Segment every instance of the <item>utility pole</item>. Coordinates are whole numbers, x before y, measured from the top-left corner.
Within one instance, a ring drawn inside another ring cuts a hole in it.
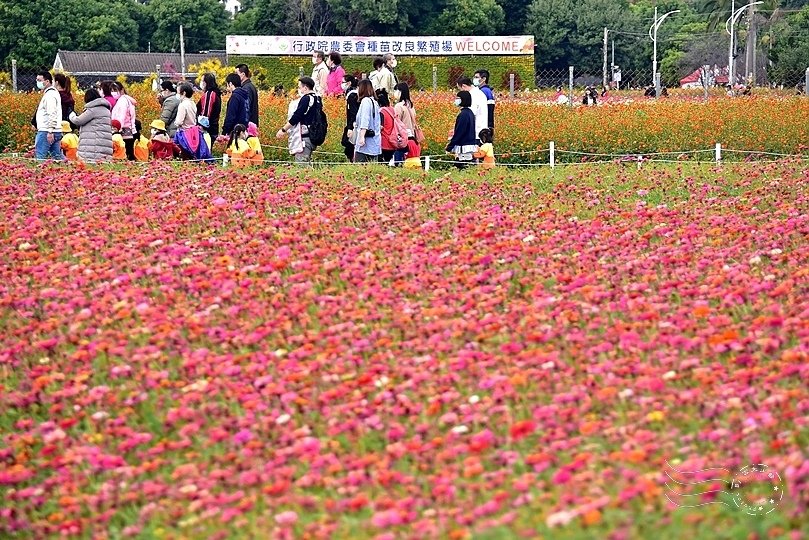
[[[184,38],[183,27],[184,26],[180,25],[180,44],[181,66],[181,77],[184,81],[185,77],[185,72],[186,68],[185,59],[185,51]]]
[[[728,82],[732,91],[733,85],[733,65],[734,57],[733,59],[734,37],[734,31],[732,22],[731,22],[729,31],[730,37],[729,51],[728,64]],[[731,9],[731,21],[735,12],[735,0],[732,0]]]
[[[608,58],[608,28],[604,26],[603,49],[603,79],[602,83],[605,90],[608,85],[608,66],[607,62]]]

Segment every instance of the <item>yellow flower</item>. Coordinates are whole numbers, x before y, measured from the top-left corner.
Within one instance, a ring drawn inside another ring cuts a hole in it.
[[[665,417],[665,413],[662,411],[653,411],[649,413],[648,413],[646,417],[647,421],[653,422],[657,422],[662,421]]]

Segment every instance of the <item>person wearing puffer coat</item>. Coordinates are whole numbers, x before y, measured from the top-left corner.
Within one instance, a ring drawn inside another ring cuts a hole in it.
[[[80,134],[77,155],[80,161],[87,163],[93,163],[107,161],[111,161],[113,153],[111,123],[111,112],[109,102],[94,89],[90,89],[84,94],[85,109],[79,116],[74,113],[70,114],[70,121],[75,125],[79,126]]]

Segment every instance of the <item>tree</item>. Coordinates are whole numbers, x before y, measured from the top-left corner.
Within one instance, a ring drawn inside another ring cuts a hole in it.
[[[792,14],[775,24],[771,31],[771,44],[770,59],[774,64],[770,78],[772,82],[778,82],[792,85],[801,81],[804,71],[809,65],[809,5],[797,13]]]
[[[155,23],[155,29],[151,39],[153,49],[165,51],[174,50],[179,51],[179,26],[183,24],[187,49],[192,51],[214,49],[223,49],[225,45],[225,40],[230,24],[230,20],[224,5],[217,0],[152,0],[147,5],[147,11]]]
[[[14,57],[22,67],[43,67],[52,65],[58,49],[116,51],[139,50],[140,44],[137,39],[142,30],[140,22],[142,6],[121,0],[60,0],[0,0],[0,57],[5,60]]]
[[[566,68],[570,63],[573,52],[570,37],[575,30],[575,16],[576,4],[571,0],[533,0],[528,9],[525,31],[534,35],[536,47],[535,56],[538,67],[549,68]]]
[[[502,7],[493,0],[450,0],[437,21],[436,34],[439,30],[449,35],[496,35],[505,25],[505,15]]]

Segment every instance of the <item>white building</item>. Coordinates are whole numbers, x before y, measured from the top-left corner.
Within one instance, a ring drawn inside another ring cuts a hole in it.
[[[241,6],[241,2],[238,0],[223,0],[226,10],[231,13],[231,16],[235,16],[240,10]]]

